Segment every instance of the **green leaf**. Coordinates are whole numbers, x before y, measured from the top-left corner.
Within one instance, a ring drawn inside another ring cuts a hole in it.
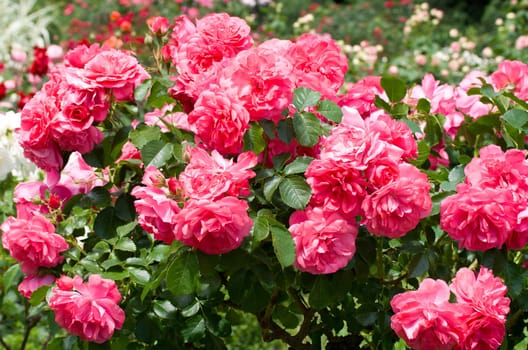
[[[17,279],[22,275],[21,271],[20,266],[19,264],[15,264],[11,266],[10,266],[4,274],[3,273],[2,280],[2,288],[4,292],[7,292],[14,284]]]
[[[317,276],[314,284],[311,290],[308,298],[310,306],[316,310],[318,310],[328,306],[335,302],[332,290],[333,287],[329,280],[327,276]]]
[[[206,328],[205,321],[201,314],[197,314],[187,319],[181,329],[181,333],[184,338],[185,342],[192,342],[200,340],[205,334]]]
[[[398,102],[402,100],[405,96],[407,92],[407,87],[404,82],[400,79],[396,77],[392,76],[383,76],[380,81],[381,86],[385,91],[388,97],[391,102]]]
[[[299,114],[295,114],[293,118],[293,124],[298,143],[302,146],[312,147],[319,141],[319,137],[323,132],[319,118],[312,113],[303,113]]]
[[[153,310],[156,315],[157,316],[162,319],[167,319],[171,318],[171,315],[175,314],[177,311],[176,307],[169,301],[167,300],[157,300],[153,302]]]
[[[311,89],[305,87],[301,87],[294,90],[293,104],[299,112],[303,111],[305,108],[315,106],[319,102],[321,95],[320,93]]]
[[[135,267],[127,267],[127,271],[129,272],[130,276],[131,279],[135,282],[140,285],[144,285],[149,282],[150,278],[150,274],[146,270]]]
[[[170,246],[164,244],[160,244],[155,246],[150,250],[149,249],[148,261],[150,262],[154,261],[156,262],[160,262],[166,260],[169,254],[170,250]]]
[[[379,108],[382,109],[388,113],[390,113],[391,109],[391,108],[390,104],[389,104],[378,95],[376,95],[375,98],[374,105]]]
[[[127,235],[133,231],[136,227],[137,225],[137,221],[133,221],[124,225],[117,227],[116,231],[118,236],[121,237],[123,237]]]
[[[425,114],[429,114],[431,107],[429,100],[428,100],[424,98],[420,98],[418,101],[416,108],[418,112],[424,113]]]
[[[300,174],[304,173],[310,164],[313,160],[313,158],[311,157],[306,156],[302,156],[296,158],[284,168],[284,174],[287,175]]]
[[[115,249],[123,251],[134,252],[136,251],[136,247],[135,243],[129,238],[127,237],[123,237],[119,239],[115,246]]]
[[[264,197],[269,201],[271,202],[273,196],[275,192],[278,188],[283,179],[279,176],[273,176],[264,183],[263,190]]]
[[[418,167],[422,165],[428,158],[431,150],[429,146],[424,140],[421,140],[417,142],[418,155],[416,159],[412,159],[408,160],[413,165]]]
[[[264,216],[260,216],[256,215],[258,216],[254,219],[254,224],[252,228],[251,235],[256,242],[258,242],[262,241],[268,237],[270,230],[268,218]]]
[[[291,143],[295,138],[295,134],[293,125],[292,118],[287,118],[279,121],[277,125],[277,133],[280,140],[287,144]]]
[[[295,329],[299,325],[300,321],[299,317],[295,314],[289,308],[279,304],[275,308],[273,311],[273,319],[278,321],[287,329]]]
[[[129,136],[132,143],[139,149],[143,148],[143,146],[152,141],[160,140],[161,136],[161,130],[157,127],[153,127],[145,125],[140,125],[135,129],[131,130]]]
[[[465,180],[464,166],[462,165],[458,165],[450,170],[448,177],[448,181],[445,181],[440,184],[440,188],[444,191],[456,191],[456,187],[457,185]]]
[[[93,205],[94,205],[98,207],[102,207],[110,205],[111,201],[111,197],[109,191],[103,187],[99,186],[95,186],[86,196],[92,201]]]
[[[417,277],[422,276],[428,271],[429,267],[429,261],[426,253],[421,255],[416,255],[411,261],[409,265],[410,277]]]
[[[402,118],[407,117],[407,116],[409,112],[409,106],[405,103],[396,103],[391,109],[391,115],[397,119],[401,119]]]
[[[94,221],[94,232],[99,238],[108,240],[109,239],[116,236],[117,227],[118,227],[124,224],[115,214],[115,207],[107,207],[100,211]]]
[[[422,130],[419,125],[405,117],[401,119],[401,120],[407,124],[407,125],[414,134],[418,133],[422,134]]]
[[[442,141],[444,136],[443,132],[443,128],[445,117],[438,115],[430,115],[427,120],[425,128],[424,127],[425,136],[424,140],[432,147],[438,144]]]
[[[145,168],[152,165],[158,168],[164,166],[167,162],[172,156],[173,149],[173,145],[164,141],[160,140],[154,140],[146,144],[141,150],[141,157],[145,164]]]
[[[197,256],[189,250],[181,249],[177,254],[176,258],[173,260],[168,269],[166,278],[167,288],[176,296],[193,294],[197,287],[199,279],[199,262]]]
[[[153,80],[151,79],[147,79],[137,86],[134,92],[134,99],[137,101],[144,101],[149,91],[153,85]]]
[[[175,102],[175,99],[170,96],[167,92],[167,90],[170,85],[167,86],[165,82],[159,80],[155,80],[150,91],[150,94],[147,100],[148,105],[156,108],[160,109],[166,104],[170,104]]]
[[[503,119],[507,122],[513,127],[519,130],[521,130],[525,132],[528,132],[528,111],[517,109],[513,109],[508,111],[504,114]]]
[[[47,285],[43,285],[34,291],[31,295],[30,300],[30,305],[35,306],[43,302],[46,296],[48,291],[50,290],[51,286]]]
[[[304,209],[308,203],[310,199],[311,195],[311,189],[304,178],[300,176],[294,175],[283,179],[279,186],[279,190],[282,201],[289,206],[295,209]]]
[[[251,151],[257,155],[261,153],[265,149],[266,145],[266,141],[265,141],[263,136],[264,132],[263,128],[257,123],[251,122],[250,127],[246,132],[243,139],[244,145],[244,151]]]
[[[324,100],[320,101],[317,111],[321,114],[327,119],[336,123],[340,123],[342,119],[343,115],[343,113],[340,107],[335,103],[329,100]]]
[[[295,244],[292,237],[290,232],[283,226],[280,226],[272,224],[270,227],[271,228],[273,248],[279,262],[283,268],[287,267],[292,265],[295,260]]]

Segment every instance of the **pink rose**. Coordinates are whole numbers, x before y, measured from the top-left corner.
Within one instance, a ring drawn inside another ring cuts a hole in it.
[[[114,97],[117,101],[133,100],[133,95],[135,87],[150,76],[138,62],[136,58],[131,55],[121,51],[110,49],[101,52],[91,59],[84,67],[84,75],[88,80],[92,81],[98,86],[111,90]]]
[[[301,271],[308,272],[312,274],[328,274],[333,273],[346,266],[353,257],[356,250],[355,242],[358,232],[357,227],[350,219],[346,219],[336,212],[327,211],[321,207],[310,207],[303,211],[294,212],[290,218],[290,225],[289,229],[296,246],[296,255],[295,266]]]
[[[381,77],[377,76],[370,76],[361,79],[355,83],[348,86],[344,95],[339,96],[338,104],[341,106],[346,106],[355,108],[363,118],[367,117],[373,112],[379,110],[374,104],[376,95],[384,95],[384,91],[380,84]]]
[[[215,45],[222,45],[236,53],[251,48],[253,44],[253,40],[250,31],[252,30],[249,26],[243,19],[232,16],[226,13],[211,13],[196,21],[196,31],[205,39],[208,44]]]
[[[79,152],[71,153],[68,161],[61,173],[61,176],[58,185],[68,188],[72,196],[81,193],[89,193],[95,186],[103,186],[108,182],[102,175],[95,172],[95,168],[93,168],[86,163]]]
[[[160,16],[154,16],[156,17],[152,17],[147,20],[147,24],[151,32],[157,35],[163,35],[168,31],[169,27],[169,22],[168,18]]]
[[[248,112],[238,100],[218,89],[210,89],[202,92],[199,97],[194,106],[194,110],[189,114],[188,121],[196,131],[196,135],[197,141],[203,142],[208,150],[215,150],[224,155],[241,153],[243,143],[243,137],[247,129],[249,129],[249,121],[250,117]]]
[[[240,246],[244,238],[248,236],[253,225],[251,218],[247,214],[248,206],[247,202],[233,197],[224,197],[213,201],[211,200],[204,200],[192,199],[185,203],[184,207],[177,216],[177,228],[175,232],[176,239],[207,254],[223,254],[232,251]]]
[[[155,239],[160,240],[170,245],[175,239],[174,234],[175,226],[177,223],[177,215],[180,209],[176,201],[168,197],[167,192],[160,188],[151,186],[143,187],[137,186],[132,190],[131,194],[138,199],[133,202],[138,215],[138,223],[145,231],[153,235]]]
[[[459,241],[459,246],[472,250],[485,250],[493,248],[500,248],[506,241],[514,228],[517,221],[517,211],[511,191],[504,189],[497,189],[489,187],[473,189],[465,184],[461,184],[456,187],[458,193],[443,200],[440,209],[440,226],[453,239]]]
[[[49,304],[50,308],[55,311],[55,322],[70,333],[79,337],[83,340],[101,344],[110,339],[116,329],[121,329],[125,319],[125,312],[118,306],[121,296],[114,281],[102,278],[98,275],[91,275],[85,284],[80,276],[75,276],[73,279],[63,276],[57,280],[57,287],[52,289]]]
[[[180,174],[179,179],[187,197],[195,199],[216,199],[225,196],[232,196],[237,197],[243,195],[249,195],[249,184],[248,180],[255,176],[255,172],[250,169],[257,164],[257,157],[251,152],[245,152],[240,154],[237,158],[237,163],[232,159],[225,159],[216,151],[212,151],[211,155],[201,148],[197,147],[190,150],[190,161],[183,172]]]
[[[521,99],[528,99],[528,65],[520,61],[503,60],[505,61],[500,62],[496,71],[492,73],[490,77],[493,85],[497,90],[510,89],[510,86],[512,86],[511,90]]]
[[[417,147],[417,143],[411,130],[404,122],[392,119],[392,117],[388,115],[383,111],[373,112],[366,120],[366,124],[370,132],[378,134],[379,139],[390,144],[397,147],[402,150],[401,159],[414,159],[418,154]]]
[[[171,112],[175,106],[174,104],[166,104],[160,109],[155,108],[153,111],[144,114],[144,121],[146,125],[152,126],[156,125],[160,128],[162,132],[168,132],[170,131],[169,127],[173,126],[173,127],[189,131],[193,131],[188,121],[188,114],[181,112]]]
[[[463,350],[493,350],[499,348],[504,338],[506,317],[510,310],[510,299],[505,296],[507,292],[507,288],[500,278],[494,277],[492,271],[482,266],[478,275],[466,268],[460,269],[457,273],[450,286],[457,299],[457,303],[469,306],[469,313],[466,321],[467,329],[464,341],[460,347]]]
[[[50,274],[41,276],[37,275],[30,275],[25,277],[18,287],[18,291],[27,299],[31,298],[32,293],[41,287],[47,285],[51,286],[55,281],[56,277]]]
[[[237,97],[248,111],[251,120],[256,121],[264,118],[277,121],[282,119],[281,112],[291,103],[293,96],[292,65],[284,56],[280,56],[270,49],[261,46],[240,52],[236,57],[229,61],[227,67],[221,72],[220,81],[220,87],[226,89],[229,94]]]
[[[399,177],[392,182],[380,188],[367,196],[363,202],[362,206],[364,221],[368,231],[375,235],[386,236],[392,238],[397,238],[402,236],[416,227],[421,219],[429,215],[432,207],[432,202],[429,192],[431,185],[428,181],[427,176],[419,171],[416,167],[406,163],[399,164]]]
[[[288,52],[287,57],[293,65],[296,82],[296,87],[307,87],[320,92],[325,97],[330,99],[335,98],[335,96],[343,84],[345,75],[348,70],[348,60],[334,40],[328,36],[307,33],[301,35]]]
[[[0,225],[2,232],[2,244],[5,249],[8,250],[11,256],[21,263],[22,271],[27,274],[35,274],[40,267],[53,267],[62,262],[64,258],[60,253],[68,250],[69,246],[63,237],[55,232],[55,226],[42,216],[34,216],[27,220],[10,217]]]
[[[464,306],[456,305],[449,302],[450,292],[448,285],[444,281],[425,278],[417,290],[404,292],[394,296],[390,304],[395,314],[391,318],[391,327],[399,337],[405,341],[410,348],[417,350],[428,350],[432,349],[449,350],[454,348],[463,341],[465,334],[464,313],[468,308]]]
[[[310,186],[312,190],[312,194],[311,201],[312,205],[323,207],[329,211],[337,211],[344,215],[352,217],[361,213],[361,204],[367,193],[367,183],[359,170],[340,160],[328,159],[316,159],[310,163],[305,173],[307,182]]]

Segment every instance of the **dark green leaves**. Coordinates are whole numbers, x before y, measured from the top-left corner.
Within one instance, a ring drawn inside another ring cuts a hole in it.
[[[320,93],[311,89],[303,87],[295,89],[294,93],[293,104],[298,111],[303,111],[305,108],[315,106],[319,102],[321,95]]]
[[[294,175],[283,179],[279,186],[280,195],[282,200],[289,206],[295,209],[304,209],[308,203],[310,199],[311,193],[311,189],[303,177]]]
[[[319,140],[319,136],[322,134],[322,130],[320,121],[315,114],[311,113],[303,113],[301,114],[295,114],[293,118],[293,124],[298,143],[303,146],[311,147],[315,145]]]
[[[380,84],[385,91],[388,97],[391,102],[398,102],[402,100],[405,96],[407,92],[407,87],[403,81],[393,76],[383,76],[381,80]]]
[[[183,248],[179,250],[168,268],[166,278],[167,288],[176,296],[194,294],[199,282],[199,264],[198,259],[195,253],[187,249]]]
[[[276,255],[279,262],[283,268],[292,265],[295,259],[295,244],[293,240],[289,231],[282,225],[276,225],[272,224],[271,228],[273,247]]]

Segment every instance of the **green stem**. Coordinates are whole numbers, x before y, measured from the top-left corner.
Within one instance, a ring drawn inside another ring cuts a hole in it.
[[[384,277],[384,273],[383,254],[383,237],[377,237],[376,261],[377,267],[377,276],[380,281],[383,281]]]
[[[10,346],[5,342],[2,336],[0,336],[0,344],[7,350],[11,350]]]

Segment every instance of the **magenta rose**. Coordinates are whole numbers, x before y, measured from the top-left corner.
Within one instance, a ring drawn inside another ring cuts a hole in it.
[[[177,228],[175,233],[176,239],[207,254],[223,254],[238,248],[241,244],[244,238],[248,236],[253,225],[251,218],[247,214],[248,206],[247,202],[233,197],[225,197],[215,200],[206,200],[192,199],[188,201],[177,216]]]
[[[85,284],[80,276],[76,276],[72,279],[64,275],[56,281],[57,287],[52,289],[49,301],[49,306],[55,313],[55,320],[57,324],[72,334],[78,336],[83,340],[101,344],[110,339],[116,329],[121,329],[125,319],[125,312],[118,306],[121,296],[114,281],[102,278],[98,275],[91,275]]]
[[[295,266],[301,271],[308,272],[312,274],[328,274],[333,273],[346,266],[353,257],[356,250],[355,242],[358,232],[357,227],[352,219],[347,220],[337,212],[327,211],[321,207],[310,207],[303,211],[294,212],[290,218],[290,225],[289,229],[296,246],[296,255]]]
[[[415,167],[406,163],[399,164],[399,177],[392,182],[380,188],[367,196],[363,202],[362,206],[364,221],[368,231],[375,235],[396,238],[400,237],[416,227],[421,219],[429,215],[432,208],[432,203],[429,191],[431,187],[426,175],[422,173]]]
[[[32,275],[26,276],[18,286],[18,290],[26,299],[30,299],[33,292],[39,288],[43,286],[51,286],[56,280],[55,275],[47,274],[42,276],[36,275]]]
[[[210,89],[202,92],[198,98],[194,106],[194,110],[188,115],[188,120],[195,132],[197,140],[203,142],[208,150],[215,150],[224,155],[241,153],[243,143],[243,137],[247,129],[249,129],[249,121],[250,117],[248,112],[238,100],[218,89]]]
[[[40,267],[53,267],[62,262],[64,257],[59,254],[70,248],[64,238],[55,232],[55,226],[42,216],[34,216],[27,220],[10,217],[0,225],[2,232],[2,244],[5,249],[8,250],[11,256],[21,263],[22,271],[27,274],[35,274]]]
[[[390,303],[394,313],[391,319],[391,327],[399,337],[405,341],[410,348],[417,350],[428,350],[432,349],[443,350],[450,350],[455,348],[464,340],[466,327],[464,321],[465,313],[469,308],[464,305],[457,305],[449,302],[450,292],[448,285],[444,281],[427,278],[422,281],[417,291],[408,291],[395,295]]]

